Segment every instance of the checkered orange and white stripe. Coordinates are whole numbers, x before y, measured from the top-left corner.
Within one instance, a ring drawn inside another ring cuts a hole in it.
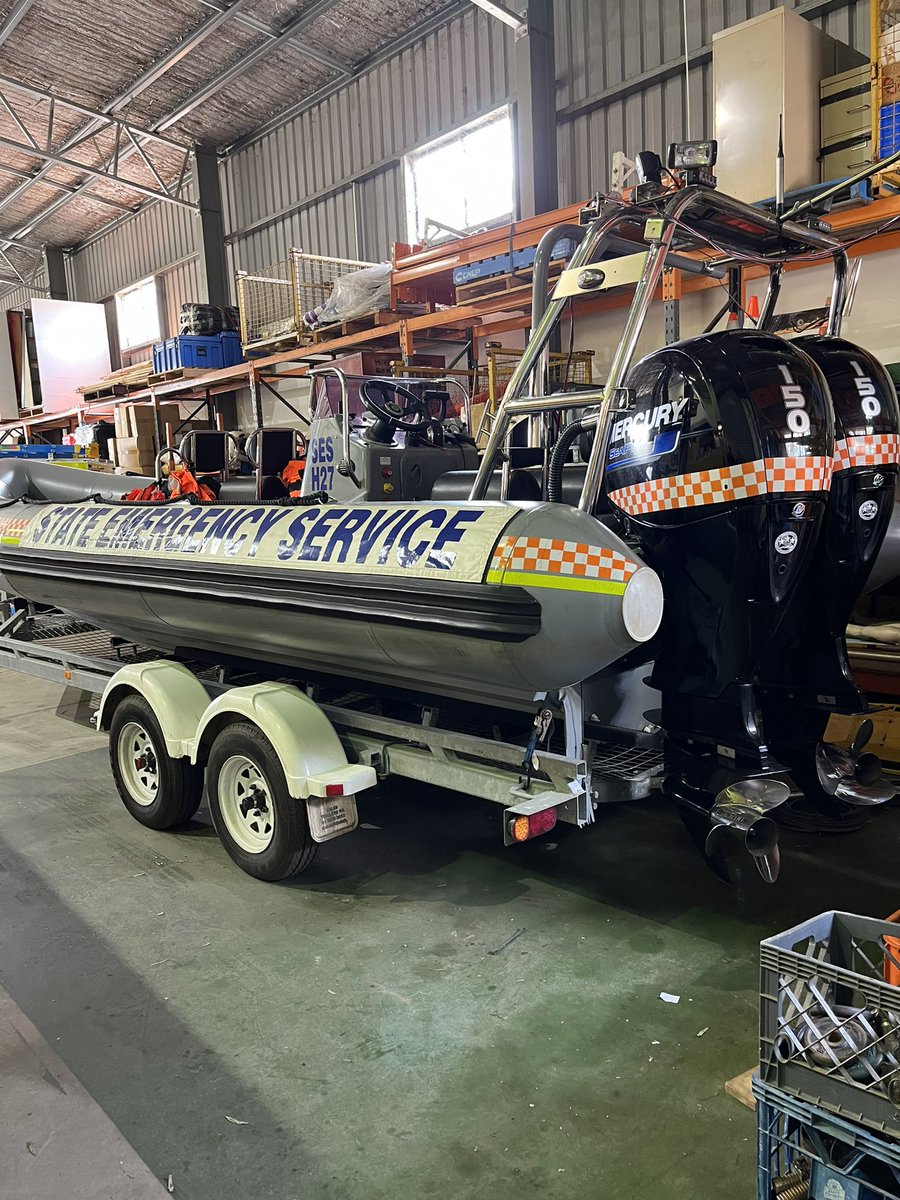
[[[629,515],[638,515],[668,509],[678,509],[727,502],[767,494],[786,492],[825,491],[830,485],[833,463],[831,457],[806,456],[794,458],[769,458],[718,469],[695,472],[631,485],[610,492],[610,501]]]
[[[860,435],[839,439],[835,443],[834,466],[835,472],[858,467],[873,467],[900,463],[900,434],[880,434],[878,435]]]
[[[15,516],[17,517],[0,517],[0,544],[18,544],[30,521],[30,517]]]
[[[525,584],[564,587],[622,593],[629,579],[638,568],[638,564],[613,551],[600,547],[559,539],[518,536],[508,536],[501,539],[494,551],[487,575],[487,583]]]

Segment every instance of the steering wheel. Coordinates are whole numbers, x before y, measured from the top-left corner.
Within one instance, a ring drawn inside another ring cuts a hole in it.
[[[432,419],[428,411],[428,403],[407,387],[393,379],[367,378],[360,387],[360,397],[365,407],[372,415],[392,428],[411,433],[423,433]],[[403,407],[383,394],[387,391],[391,391],[407,400],[407,406]],[[375,390],[382,393],[380,400],[374,398],[372,394]],[[416,417],[416,421],[405,419],[409,414]]]

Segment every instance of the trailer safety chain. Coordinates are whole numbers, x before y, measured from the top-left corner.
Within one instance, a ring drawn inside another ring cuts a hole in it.
[[[521,767],[520,785],[526,789],[531,785],[532,772],[538,767],[535,758],[535,753],[538,745],[544,743],[551,729],[553,722],[553,714],[551,709],[547,707],[541,707],[536,711],[531,735],[527,744]]]

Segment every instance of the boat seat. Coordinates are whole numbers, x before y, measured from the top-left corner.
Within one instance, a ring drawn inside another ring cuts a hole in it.
[[[182,447],[192,465],[195,475],[224,473],[228,470],[229,454],[229,436],[225,431],[215,430],[191,430],[182,442]]]

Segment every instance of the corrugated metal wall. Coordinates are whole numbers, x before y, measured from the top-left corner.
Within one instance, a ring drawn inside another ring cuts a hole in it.
[[[20,308],[33,298],[43,298],[47,297],[45,277],[41,274],[37,280],[38,287],[34,288],[26,287],[20,287],[6,293],[0,300],[0,311],[7,311]]]
[[[388,256],[391,242],[405,237],[406,221],[400,158],[409,150],[505,102],[512,92],[513,46],[511,30],[473,6],[419,43],[356,79],[322,103],[232,155],[225,163],[223,178],[227,226],[235,234],[231,249],[233,269],[257,270],[282,258],[291,245],[316,253],[374,260]]]
[[[314,252],[375,259],[387,256],[391,243],[406,236],[406,217],[402,170],[402,154],[515,96],[514,43],[509,29],[473,7],[419,44],[388,61],[316,107],[230,156],[223,170],[232,267],[253,271],[280,260],[292,244]],[[678,0],[559,0],[555,3],[558,83],[560,204],[573,203],[608,185],[611,154],[618,149],[661,148],[685,136],[682,13]],[[692,136],[702,136],[712,128],[711,39],[717,31],[779,6],[779,0],[688,0],[688,45],[695,64],[691,71]],[[788,1],[788,5],[808,14],[832,35],[865,51],[868,47],[868,0],[850,0],[845,4]]]
[[[692,130],[686,128],[684,97],[683,33],[681,4],[666,0],[556,0],[557,74],[561,84],[557,95],[560,204],[573,203],[608,185],[612,154],[618,149],[630,154],[643,147],[661,151],[672,141],[706,136],[713,131],[711,40],[716,32],[783,5],[809,16],[832,36],[868,53],[869,33],[869,0],[853,0],[838,6],[788,0],[688,0],[688,48],[693,61],[690,98]]]
[[[91,240],[70,259],[69,277],[73,298],[84,301],[98,301],[151,274],[162,271],[196,254],[198,218],[192,211],[169,203],[154,203],[115,225],[112,230]],[[189,298],[203,300],[206,296],[192,296]],[[192,199],[190,189],[186,189],[186,197]]]
[[[163,332],[165,336],[172,336],[178,333],[179,323],[179,311],[182,304],[187,301],[204,301],[207,297],[200,267],[199,258],[195,256],[184,261],[162,275],[162,283],[164,292],[166,319],[166,328]]]
[[[513,32],[474,5],[422,40],[350,82],[346,87],[230,155],[221,169],[231,269],[255,270],[283,259],[292,244],[312,252],[372,260],[387,257],[391,243],[407,233],[401,157],[410,150],[515,96]],[[556,0],[560,203],[571,203],[607,186],[612,152],[664,146],[688,134],[685,128],[681,5],[677,0]],[[178,265],[167,288],[173,313],[184,299],[203,299],[196,263],[182,266],[197,253],[195,215],[170,205],[157,202],[90,242],[69,260],[70,289],[77,300],[99,300],[149,274]],[[719,30],[778,6],[778,0],[688,0],[688,44],[695,64],[691,72],[692,136],[701,136],[711,128],[711,37]],[[830,34],[863,50],[868,50],[868,0],[788,0],[789,5],[817,20]],[[2,309],[24,302],[17,291],[0,299]]]

